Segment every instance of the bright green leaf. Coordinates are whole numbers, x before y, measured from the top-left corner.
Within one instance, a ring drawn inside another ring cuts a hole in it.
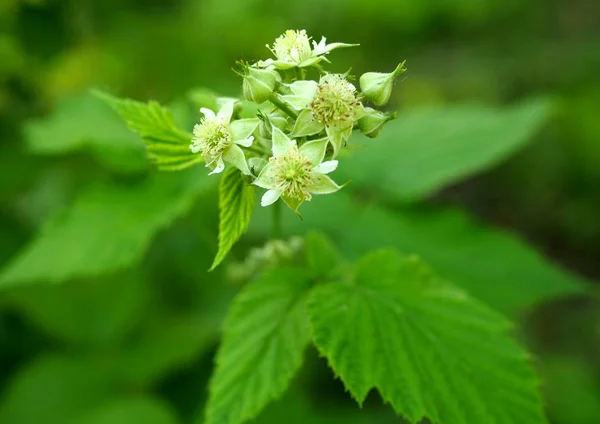
[[[495,165],[526,145],[549,116],[550,106],[546,100],[534,99],[507,109],[468,105],[418,110],[400,114],[398,119],[389,123],[376,140],[365,140],[365,146],[345,160],[337,175],[339,180],[352,179],[352,186],[374,187],[391,196],[410,201],[427,197],[443,187]]]
[[[400,251],[418,254],[443,277],[466,289],[470,294],[486,302],[495,309],[510,314],[518,313],[539,303],[557,297],[588,292],[586,281],[565,271],[544,257],[519,237],[509,232],[488,227],[477,222],[465,212],[455,208],[428,209],[423,207],[402,209],[394,211],[387,208],[363,205],[341,191],[333,196],[322,196],[316,201],[306,203],[303,213],[304,221],[300,221],[292,214],[283,214],[283,234],[301,234],[306,231],[306,223],[310,223],[311,228],[327,231],[346,256],[356,258],[373,249],[392,246]],[[270,233],[271,215],[260,209],[250,227],[251,235],[256,236]]]
[[[143,280],[134,273],[128,272],[120,275],[85,281],[74,281],[58,286],[38,285],[19,287],[6,291],[4,295],[8,302],[21,313],[49,335],[74,344],[87,344],[102,345],[122,338],[137,324],[148,299],[147,290]]]
[[[103,185],[93,186],[84,191],[69,209],[58,215],[45,226],[41,231],[0,274],[0,287],[40,281],[51,282],[60,282],[70,279],[94,276],[109,273],[130,266],[142,257],[154,234],[190,209],[197,194],[210,186],[212,180],[206,176],[202,169],[170,175],[162,174],[133,185]]]
[[[93,410],[82,415],[78,420],[78,424],[132,424],[136,423],[145,424],[174,424],[178,422],[175,414],[168,405],[162,400],[149,397],[139,397],[127,397],[111,401]]]
[[[224,327],[223,341],[216,358],[216,368],[210,384],[210,394],[206,412],[206,424],[238,424],[253,418],[271,401],[280,397],[301,365],[303,353],[310,339],[310,334],[305,303],[306,295],[310,286],[308,279],[301,270],[289,269],[278,269],[249,284],[237,297],[232,305]]]
[[[191,152],[189,147],[193,136],[178,127],[170,110],[153,101],[143,103],[131,100],[117,98],[105,93],[97,92],[95,93],[113,107],[125,121],[131,130],[139,134],[146,145],[149,156],[153,159],[160,170],[169,171],[182,170],[202,162],[202,156]]]
[[[537,382],[526,353],[507,334],[512,325],[503,317],[436,276],[416,258],[406,259],[391,251],[372,252],[358,263],[353,279],[349,282],[332,283],[318,287],[312,292],[309,303],[310,320],[315,343],[355,399],[361,404],[372,389],[376,388],[395,411],[415,424],[426,418],[437,424],[461,424],[484,423],[496,424],[545,423]]]
[[[313,276],[318,279],[326,279],[335,275],[339,271],[342,261],[340,254],[330,241],[323,234],[317,233],[309,233],[305,238],[305,249],[308,268]]]
[[[247,230],[256,201],[255,189],[252,185],[247,184],[242,174],[236,168],[230,167],[224,173],[221,180],[219,191],[219,207],[220,211],[219,234],[219,246],[218,251],[210,270],[213,270],[222,262],[229,252],[232,247]]]
[[[77,417],[86,411],[98,406],[110,398],[118,386],[113,375],[98,363],[91,363],[87,360],[82,358],[52,355],[47,355],[37,359],[18,372],[6,388],[0,406],[0,423],[5,424],[78,424]]]
[[[53,112],[49,116],[29,121],[24,128],[25,140],[30,151],[40,155],[55,155],[64,154],[83,149],[88,149],[96,156],[101,163],[112,169],[130,171],[134,172],[144,170],[147,166],[147,161],[143,146],[137,137],[128,130],[111,108],[98,98],[87,93],[58,100]]]
[[[186,366],[196,359],[217,340],[217,326],[210,323],[202,316],[189,315],[175,316],[171,314],[167,316],[157,316],[148,321],[142,329],[133,335],[124,343],[115,359],[121,377],[127,382],[137,384],[149,384],[159,380],[169,373]]]

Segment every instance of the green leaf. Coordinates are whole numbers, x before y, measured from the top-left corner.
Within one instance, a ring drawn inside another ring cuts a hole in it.
[[[303,212],[304,223],[292,214],[283,214],[283,234],[303,234],[308,222],[312,228],[328,232],[348,258],[357,258],[371,250],[382,247],[393,247],[400,251],[418,254],[443,277],[466,289],[470,294],[484,301],[494,308],[508,314],[515,314],[542,302],[558,297],[589,292],[587,281],[562,269],[547,259],[515,234],[483,225],[458,208],[403,208],[395,211],[387,208],[366,205],[341,192],[331,196],[324,196],[305,204]],[[253,237],[269,234],[271,226],[271,217],[268,211],[258,210],[249,231]]]
[[[49,335],[63,340],[75,345],[83,344],[104,345],[124,337],[138,323],[148,299],[148,289],[141,278],[133,273],[128,272],[120,275],[86,281],[75,281],[57,286],[39,285],[16,287],[3,293],[8,303]]]
[[[101,98],[114,108],[125,121],[131,130],[140,135],[145,144],[149,155],[154,161],[159,170],[172,171],[182,170],[202,162],[202,155],[191,153],[189,146],[193,136],[178,127],[170,111],[156,102],[152,101],[144,103],[126,99],[120,99],[102,92],[95,92],[97,96]]]
[[[37,359],[20,370],[6,388],[0,406],[0,422],[4,424],[78,424],[77,418],[83,413],[98,406],[110,398],[118,388],[116,381],[113,376],[99,363],[91,363],[85,359],[76,357],[52,355],[46,355]]]
[[[219,192],[219,207],[220,211],[219,226],[219,248],[210,270],[214,270],[225,258],[232,247],[247,230],[256,201],[256,196],[254,187],[247,184],[241,172],[235,168],[229,167],[224,173],[221,180]]]
[[[147,166],[147,161],[143,145],[137,137],[129,131],[107,104],[89,93],[78,95],[60,99],[49,116],[29,121],[24,128],[25,141],[29,150],[37,155],[60,155],[84,149],[91,151],[100,162],[111,169],[134,172],[143,171]]]
[[[253,418],[271,401],[280,397],[288,386],[292,377],[301,365],[303,353],[309,341],[310,337],[305,301],[310,285],[302,270],[292,269],[277,269],[255,282],[248,285],[234,300],[225,323],[223,340],[216,357],[216,368],[210,384],[210,393],[206,411],[206,424],[238,424]]]
[[[357,214],[352,227],[356,229],[345,234],[340,243],[357,256],[365,253],[369,250],[383,246],[396,248],[400,251],[418,254],[443,277],[459,285],[472,295],[484,301],[493,308],[509,314],[518,312],[553,298],[587,292],[587,282],[557,267],[526,243],[510,232],[488,227],[476,221],[458,208],[441,208],[436,209],[420,208],[393,211],[382,208],[370,207]]]
[[[155,424],[174,424],[178,422],[175,413],[164,401],[150,397],[143,397],[139,396],[122,398],[111,401],[97,408],[82,415],[78,420],[78,424],[130,424],[134,423]]]
[[[98,185],[87,188],[68,209],[51,220],[41,231],[0,274],[0,287],[41,281],[48,282],[62,282],[70,279],[87,277],[114,272],[131,265],[141,258],[155,233],[166,227],[175,219],[189,210],[197,194],[209,187],[212,182],[200,168],[186,173],[157,175],[138,184],[126,185]]]
[[[386,194],[407,201],[418,200],[431,195],[443,187],[493,166],[525,146],[549,116],[550,103],[541,99],[533,99],[510,108],[504,109],[483,106],[465,105],[417,110],[401,115],[398,119],[389,123],[376,140],[363,139],[365,146],[347,159],[336,175],[339,180],[352,179],[352,186],[374,187]]]
[[[309,301],[309,313],[315,344],[359,404],[363,403],[369,392],[375,387],[395,411],[415,424],[426,418],[437,424],[491,423],[496,424],[545,423],[536,378],[528,361],[528,355],[507,334],[512,325],[503,317],[436,276],[416,258],[404,258],[392,251],[380,250],[367,255],[357,265],[353,279],[347,283],[334,283],[314,288]]]
[[[340,270],[342,263],[342,258],[340,254],[330,241],[322,234],[313,232],[308,234],[305,238],[305,249],[308,268],[315,279],[327,279],[336,275]]]
[[[212,325],[205,316],[187,315],[174,316],[171,312],[168,316],[161,314],[148,321],[140,331],[129,337],[115,357],[120,376],[128,383],[138,385],[148,385],[159,380],[174,371],[189,365],[217,341],[218,336],[217,325]]]

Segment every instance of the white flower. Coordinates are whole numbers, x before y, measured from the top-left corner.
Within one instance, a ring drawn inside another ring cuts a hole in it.
[[[358,98],[355,86],[342,75],[338,74],[327,74],[322,76],[318,84],[314,81],[296,81],[288,86],[291,93],[281,97],[285,101],[300,112],[292,133],[293,137],[299,137],[313,135],[325,130],[334,149],[334,157],[336,157],[342,145],[351,135],[355,121],[364,116],[365,110]]]
[[[318,44],[312,40],[313,47],[311,49],[310,39],[307,35],[305,30],[288,30],[276,39],[272,46],[267,45],[274,55],[276,59],[269,59],[257,62],[259,67],[274,67],[278,69],[289,69],[295,67],[306,67],[314,65],[323,60],[327,61],[325,55],[336,48],[357,46],[357,44],[333,43],[327,45],[325,36]]]
[[[334,192],[342,188],[326,175],[337,168],[337,160],[322,162],[324,157],[328,141],[327,139],[312,140],[305,143],[300,147],[277,127],[273,127],[272,147],[273,155],[258,177],[253,183],[258,186],[267,189],[261,200],[261,206],[269,206],[281,197],[290,208],[296,211],[304,200],[311,200],[313,194],[326,194]]]
[[[254,139],[252,134],[260,122],[257,118],[236,120],[230,123],[233,113],[234,101],[228,101],[221,108],[217,114],[206,108],[199,109],[204,115],[199,124],[195,125],[193,132],[195,138],[191,141],[190,150],[194,153],[201,153],[207,166],[212,169],[211,174],[222,172],[225,167],[224,161],[231,163],[247,175],[251,175],[243,151],[239,146],[250,147]]]

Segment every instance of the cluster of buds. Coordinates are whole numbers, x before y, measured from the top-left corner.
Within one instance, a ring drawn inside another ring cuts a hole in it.
[[[313,194],[331,194],[342,187],[327,176],[338,167],[337,157],[355,129],[372,138],[378,136],[385,124],[395,117],[395,113],[386,113],[369,106],[383,106],[389,101],[394,82],[405,70],[403,62],[391,73],[367,72],[359,78],[360,91],[350,82],[348,74],[327,73],[323,68],[322,63],[331,63],[326,56],[334,49],[356,46],[355,44],[327,43],[325,37],[318,43],[311,41],[305,31],[288,30],[268,47],[275,57],[252,64],[240,62],[244,99],[258,105],[256,118],[234,119],[237,99],[226,99],[218,112],[202,108],[203,117],[194,129],[190,148],[193,153],[200,154],[213,173],[219,173],[229,164],[236,167],[257,186],[266,189],[261,201],[262,206],[268,206],[281,199],[296,212],[302,203],[311,199]],[[316,71],[317,79],[307,79],[310,70]]]
[[[285,264],[291,264],[298,256],[304,248],[304,239],[298,236],[294,236],[286,240],[270,240],[264,246],[252,248],[249,252],[245,259],[241,262],[232,263],[228,269],[229,280],[241,283],[245,282],[260,272]]]

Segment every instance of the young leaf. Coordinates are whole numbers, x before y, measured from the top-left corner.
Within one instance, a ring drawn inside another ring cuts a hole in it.
[[[441,188],[494,165],[525,146],[550,115],[550,103],[543,99],[532,99],[512,107],[503,109],[472,105],[465,105],[417,110],[401,116],[388,124],[375,143],[371,141],[365,141],[368,145],[348,158],[337,174],[340,180],[352,179],[354,187],[362,186],[376,188],[389,195],[405,201],[419,200],[432,194]]]
[[[210,269],[212,271],[220,264],[229,252],[232,247],[246,231],[250,222],[251,215],[255,205],[256,197],[254,187],[246,183],[242,173],[235,168],[231,167],[224,172],[221,181],[219,191],[219,206],[220,212],[219,235],[219,245],[217,254]]]
[[[363,205],[345,193],[341,192],[333,196],[321,196],[318,202],[308,202],[303,212],[304,219],[313,227],[334,235],[337,244],[348,258],[356,258],[372,250],[383,246],[418,254],[445,279],[455,282],[472,295],[503,313],[516,314],[537,304],[560,296],[579,295],[589,293],[590,283],[584,279],[566,271],[550,261],[515,234],[483,225],[458,208],[438,208],[434,210],[423,207],[392,210],[388,208]],[[269,233],[271,224],[270,216],[263,210],[259,210],[249,229],[251,236],[263,236]],[[283,234],[302,234],[305,226],[292,215],[283,214]],[[341,211],[332,215],[331,210]]]
[[[176,424],[178,420],[175,413],[167,403],[160,399],[147,396],[135,395],[129,395],[120,397],[105,403],[101,406],[93,409],[84,414],[76,421],[80,424],[129,424],[133,423],[156,424]]]
[[[170,171],[175,171],[184,169],[200,163],[202,159],[201,155],[193,154],[190,150],[189,146],[193,136],[179,128],[175,122],[171,113],[168,109],[153,101],[148,102],[147,104],[127,99],[120,99],[103,92],[94,93],[112,106],[126,122],[130,129],[139,134],[146,145],[149,156],[154,160],[159,170]]]
[[[59,99],[50,115],[28,121],[24,128],[25,141],[30,152],[39,155],[60,155],[83,149],[90,151],[100,163],[113,170],[131,172],[137,172],[145,170],[148,164],[143,144],[136,135],[129,131],[122,121],[104,101],[86,92],[82,94]]]
[[[280,268],[266,274],[259,280],[248,285],[234,300],[225,323],[223,340],[216,357],[216,368],[210,384],[210,393],[206,411],[206,424],[238,424],[253,418],[271,401],[280,397],[288,386],[292,377],[301,365],[303,353],[310,339],[310,333],[305,301],[310,285],[309,280],[302,270]]]
[[[312,292],[309,302],[309,311],[315,344],[355,399],[362,404],[371,389],[376,388],[387,403],[414,424],[426,418],[437,424],[461,424],[482,423],[507,424],[545,424],[535,376],[528,361],[528,356],[507,334],[511,326],[506,319],[434,275],[416,258],[405,259],[392,251],[381,250],[371,253],[358,262],[353,280],[349,284],[333,283],[318,287]]]
[[[340,254],[330,241],[322,233],[308,233],[305,239],[305,248],[307,264],[312,276],[318,279],[326,279],[335,276],[337,271],[339,271],[342,259]]]
[[[189,210],[198,194],[209,187],[212,182],[201,168],[182,173],[157,175],[138,184],[126,185],[98,185],[87,188],[66,211],[55,216],[41,231],[0,274],[0,287],[38,282],[62,282],[70,279],[89,277],[109,273],[125,268],[141,258],[155,233]]]

